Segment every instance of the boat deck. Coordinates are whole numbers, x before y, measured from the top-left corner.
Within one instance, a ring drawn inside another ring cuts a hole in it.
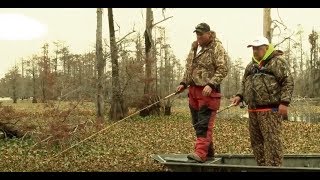
[[[264,172],[262,171],[275,172],[320,172],[320,154],[288,154],[284,155],[283,166],[279,167],[267,166],[257,166],[256,162],[253,155],[248,154],[244,155],[240,154],[224,154],[216,155],[215,158],[208,159],[205,163],[199,163],[193,160],[187,160],[187,154],[163,154],[161,155],[153,155],[153,159],[158,162],[167,167],[170,171],[185,172],[244,172],[257,171]]]

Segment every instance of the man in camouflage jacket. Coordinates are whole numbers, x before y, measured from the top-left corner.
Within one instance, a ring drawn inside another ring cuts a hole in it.
[[[257,164],[261,166],[282,166],[283,154],[281,138],[281,131],[282,119],[287,117],[287,108],[291,100],[294,84],[290,71],[290,69],[285,61],[281,56],[283,52],[279,50],[274,50],[273,45],[269,43],[268,39],[264,37],[259,37],[247,46],[253,48],[253,57],[251,62],[247,66],[242,81],[241,87],[233,101],[233,105],[238,105],[242,100],[248,104],[249,118],[249,129],[251,145]]]
[[[187,58],[186,66],[186,70],[182,81],[177,88],[177,92],[181,92],[189,86],[189,90],[188,94],[190,111],[191,111],[192,121],[196,133],[195,152],[188,155],[188,158],[201,162],[205,162],[208,157],[214,157],[214,145],[212,139],[212,133],[216,112],[219,108],[221,99],[220,88],[221,81],[227,76],[227,54],[220,41],[216,37],[214,32],[210,30],[210,26],[205,23],[201,23],[196,27],[195,31],[197,35],[197,41],[194,42]]]

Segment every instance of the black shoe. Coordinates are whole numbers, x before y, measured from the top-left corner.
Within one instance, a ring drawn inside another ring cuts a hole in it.
[[[209,146],[207,157],[211,158],[215,156],[214,155],[215,151],[214,153],[213,143],[211,142]]]
[[[207,156],[209,158],[215,157],[214,156],[214,151],[211,149],[209,149]]]

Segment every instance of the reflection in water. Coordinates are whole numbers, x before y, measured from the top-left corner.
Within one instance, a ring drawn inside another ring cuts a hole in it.
[[[320,113],[312,113],[308,114],[300,115],[293,114],[289,114],[288,119],[289,121],[302,122],[319,123],[320,123]],[[249,118],[249,116],[247,112],[246,113],[241,115],[240,118],[247,118],[245,119]]]
[[[290,121],[303,122],[313,122],[315,123],[320,122],[320,113],[309,113],[311,114],[301,115],[289,115],[289,119]]]

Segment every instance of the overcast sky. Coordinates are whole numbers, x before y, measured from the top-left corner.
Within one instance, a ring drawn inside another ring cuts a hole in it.
[[[88,8],[79,9],[61,8],[48,8],[38,9],[26,8],[20,9],[4,8],[0,8],[0,78],[17,62],[23,57],[27,57],[40,52],[42,45],[46,42],[52,43],[53,41],[62,40],[71,47],[71,52],[78,53],[84,53],[93,50],[95,45],[96,21],[96,9]],[[246,64],[250,59],[252,50],[245,47],[253,38],[262,34],[262,24],[263,8],[223,8],[191,9],[183,8],[173,9],[169,8],[164,12],[165,17],[173,16],[174,17],[158,25],[166,27],[168,40],[175,54],[183,63],[192,43],[196,38],[193,32],[196,25],[202,22],[206,22],[210,25],[212,30],[216,31],[217,35],[232,58],[242,58]],[[277,9],[272,9],[272,18],[279,20],[278,16],[278,12],[284,24],[288,27],[288,31],[281,31],[290,35],[291,30],[296,30],[298,24],[301,24],[305,32],[305,47],[309,47],[307,40],[307,36],[313,28],[318,32],[320,29],[320,9],[311,9],[279,8],[277,13]],[[116,22],[120,27],[120,33],[115,34],[121,37],[132,31],[133,28],[137,31],[143,32],[145,25],[145,8],[138,8],[134,9],[114,9],[114,18]],[[108,30],[107,9],[104,10],[103,25],[103,38],[109,38]],[[154,23],[164,19],[161,9],[154,9]],[[279,38],[274,38],[273,41],[278,42]]]

